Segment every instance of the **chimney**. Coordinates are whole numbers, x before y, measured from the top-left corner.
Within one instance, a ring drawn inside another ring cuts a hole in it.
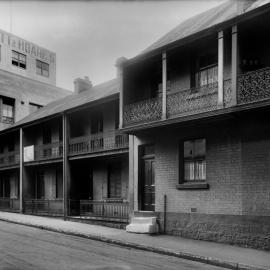
[[[122,67],[127,60],[127,58],[123,57],[121,57],[117,59],[115,65],[117,69],[117,78],[118,78],[122,75],[120,75]]]
[[[85,76],[83,80],[83,78],[78,78],[74,80],[74,93],[76,94],[80,94],[82,92],[91,90],[92,86],[92,82],[90,81],[88,76]]]

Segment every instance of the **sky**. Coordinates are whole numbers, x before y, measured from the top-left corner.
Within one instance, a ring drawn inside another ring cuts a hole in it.
[[[120,57],[132,58],[138,54],[185,19],[225,2],[221,0],[193,0],[163,1],[158,1],[34,1],[0,1],[0,29],[7,31],[56,53],[56,61],[57,69],[56,82],[57,86],[73,91],[73,82],[75,78],[88,76],[94,85],[115,78],[116,74],[115,61]]]

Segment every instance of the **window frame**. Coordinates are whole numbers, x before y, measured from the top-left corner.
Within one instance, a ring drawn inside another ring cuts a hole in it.
[[[206,163],[206,173],[207,171],[207,141],[206,137],[198,137],[194,138],[188,138],[182,139],[179,141],[178,150],[178,169],[179,167],[178,174],[179,178],[178,183],[175,187],[179,190],[200,189],[209,189],[209,185],[207,182],[207,173],[205,179],[195,180],[185,180],[185,169],[184,162],[185,164],[184,149],[184,143],[188,141],[192,141],[195,142],[196,140],[200,140],[204,139],[205,141],[205,150],[204,159]]]
[[[0,116],[1,114],[1,122],[8,124],[13,124],[15,120],[15,101],[12,100],[14,99],[7,98],[3,98],[2,101],[2,105],[0,109],[1,109]]]
[[[12,56],[11,63],[12,65],[25,70],[27,69],[27,56],[24,54],[14,50],[12,50]],[[17,57],[13,56],[17,54]],[[25,59],[22,59],[23,58]],[[16,63],[18,64],[15,64]]]
[[[41,76],[46,77],[48,78],[49,76],[49,64],[40,60],[36,59],[36,74]],[[39,64],[40,66],[37,65]],[[40,69],[40,73],[39,71]]]

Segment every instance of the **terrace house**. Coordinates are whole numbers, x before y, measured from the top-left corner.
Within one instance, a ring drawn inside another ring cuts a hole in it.
[[[119,103],[118,78],[93,87],[87,77],[83,79],[79,78],[75,80],[75,93],[62,99],[53,102],[18,122],[11,127],[1,132],[1,149],[3,157],[3,161],[0,165],[1,193],[0,208],[7,211],[15,210],[30,214],[43,215],[55,215],[78,219],[82,218],[98,222],[103,221],[121,226],[128,221],[128,136],[119,131]],[[11,142],[15,143],[10,147]]]
[[[126,230],[133,232],[151,231],[151,224],[142,228],[137,219],[143,217],[156,217],[160,230],[173,235],[223,242],[269,249],[270,213],[270,166],[269,108],[270,102],[270,54],[269,50],[270,8],[268,1],[230,1],[189,19],[182,23],[134,58],[128,60],[123,58],[119,59],[121,79],[120,86],[120,126],[124,132],[134,135],[130,144],[130,186],[134,186],[134,192],[130,202],[134,217]]]

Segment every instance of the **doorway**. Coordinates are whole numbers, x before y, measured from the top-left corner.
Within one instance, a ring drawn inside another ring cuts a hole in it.
[[[155,158],[154,145],[145,145],[147,146],[142,146],[141,153],[141,163],[140,161],[141,167],[141,177],[140,181],[141,201],[141,210],[146,211],[155,211]]]

